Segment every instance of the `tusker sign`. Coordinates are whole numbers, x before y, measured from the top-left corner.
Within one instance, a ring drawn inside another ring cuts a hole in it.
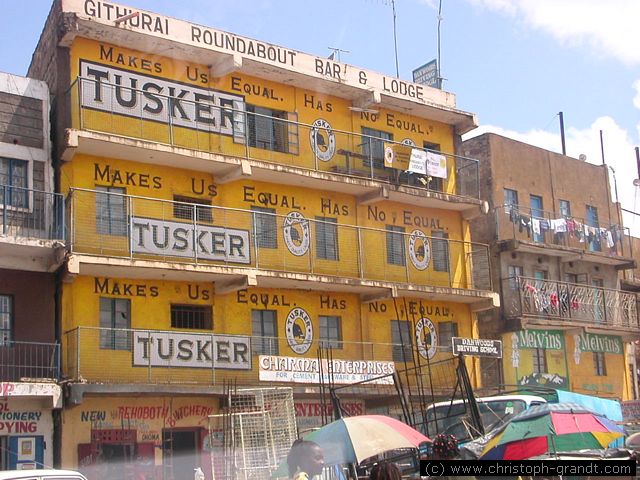
[[[159,367],[206,368],[245,370],[251,370],[251,358],[250,339],[245,336],[217,335],[209,334],[188,334],[169,332],[145,331],[133,331],[133,366],[146,367],[150,365]]]
[[[83,79],[81,85],[81,105],[86,108],[188,128],[231,136],[239,143],[244,143],[245,134],[244,125],[244,99],[240,96],[137,73],[92,62],[80,60],[80,74]]]
[[[131,249],[134,253],[195,258],[207,260],[222,261],[229,263],[250,264],[250,251],[249,232],[245,230],[230,229],[222,227],[195,225],[191,223],[170,222],[159,220],[135,217],[131,217],[132,234],[131,239]]]

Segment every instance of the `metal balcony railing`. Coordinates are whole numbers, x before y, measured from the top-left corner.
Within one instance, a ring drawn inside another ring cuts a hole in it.
[[[0,380],[6,382],[13,382],[28,378],[31,379],[59,379],[60,355],[60,349],[58,344],[15,341],[5,340],[0,345]]]
[[[6,185],[0,185],[0,234],[10,236],[40,239],[45,240],[58,240],[62,241],[65,237],[64,230],[64,197],[60,194]]]
[[[512,239],[554,246],[567,247],[587,252],[600,252],[613,256],[632,257],[632,250],[629,229],[615,224],[604,224],[596,222],[588,222],[583,218],[535,209],[520,205],[502,205],[494,209],[498,240]]]
[[[319,119],[312,125],[299,122],[295,113],[275,112],[270,115],[247,111],[248,106],[240,96],[207,90],[210,95],[200,94],[201,102],[157,93],[157,86],[151,91],[126,87],[92,79],[78,77],[69,89],[73,113],[73,126],[82,130],[108,133],[206,152],[270,162],[278,164],[371,179],[469,198],[479,199],[479,164],[477,160],[448,153],[432,151],[419,145],[414,147],[443,157],[446,164],[446,178],[441,178],[432,170],[426,174],[412,173],[384,166],[385,144],[410,145],[408,143],[335,129],[326,121]]]
[[[578,322],[596,326],[635,330],[640,329],[640,320],[638,316],[638,299],[637,294],[585,285],[523,277],[510,277],[502,280],[502,286],[505,314],[509,317],[529,316],[563,320],[569,322]]]
[[[321,374],[327,382],[332,370],[336,384],[348,384],[357,381],[391,374],[395,370],[419,365],[427,369],[426,357],[418,357],[414,335],[407,334],[406,344],[373,342],[310,340],[291,338],[257,336],[250,333],[243,335],[232,335],[194,330],[119,329],[92,327],[77,327],[64,333],[64,347],[63,376],[72,380],[118,384],[129,383],[221,385],[224,379],[233,378],[238,385],[251,385],[258,381],[317,384]],[[432,365],[452,358],[451,346],[433,346]],[[327,364],[327,348],[331,345],[332,369]],[[318,352],[320,348],[325,362],[318,368]],[[391,384],[391,379],[387,378],[382,384]],[[293,341],[298,352],[294,352],[291,347]]]
[[[305,217],[297,210],[285,216],[257,211],[217,207],[72,188],[68,202],[69,234],[68,245],[72,252],[113,257],[258,268],[272,271],[293,272],[454,288],[492,290],[487,245],[427,236],[420,230],[407,227],[406,231],[394,231],[344,225]]]

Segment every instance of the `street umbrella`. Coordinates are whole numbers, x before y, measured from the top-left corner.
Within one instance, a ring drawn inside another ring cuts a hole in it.
[[[488,460],[520,460],[550,453],[567,452],[585,449],[602,449],[618,438],[624,436],[624,430],[612,421],[579,405],[571,403],[547,404],[532,407],[515,416],[494,432],[482,451],[479,459]]]

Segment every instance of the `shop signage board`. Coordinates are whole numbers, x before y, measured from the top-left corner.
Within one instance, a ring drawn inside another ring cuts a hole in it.
[[[475,339],[459,337],[452,337],[452,347],[453,355],[463,355],[496,358],[502,358],[502,341],[490,339]]]

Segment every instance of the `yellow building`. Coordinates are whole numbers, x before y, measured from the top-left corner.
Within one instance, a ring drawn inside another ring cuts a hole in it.
[[[331,347],[335,384],[347,384],[387,375],[413,364],[451,360],[451,336],[476,337],[476,312],[498,306],[497,295],[491,291],[487,245],[471,243],[468,220],[482,214],[477,161],[456,155],[461,135],[476,126],[474,115],[456,109],[453,94],[292,50],[147,12],[114,21],[135,11],[106,2],[55,1],[28,74],[48,81],[58,96],[56,126],[59,189],[67,196],[69,244],[60,314],[63,374],[70,380],[62,421],[62,465],[87,468],[100,456],[128,459],[126,464],[162,478],[191,474],[194,464],[207,465],[206,417],[221,410],[226,384],[236,387],[292,386],[300,424],[313,427],[319,420],[318,347]],[[367,387],[344,394],[352,411],[393,413],[391,389]],[[434,388],[448,391],[454,387],[447,378],[434,376]],[[473,382],[478,386],[478,365],[468,360]]]

